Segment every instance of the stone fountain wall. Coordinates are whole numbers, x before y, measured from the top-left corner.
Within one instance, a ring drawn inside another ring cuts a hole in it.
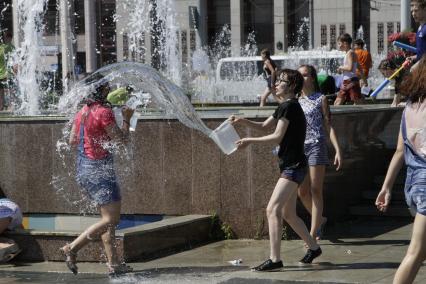
[[[123,200],[122,214],[159,214],[176,215],[217,213],[232,229],[238,238],[259,237],[267,232],[265,209],[279,174],[276,158],[271,153],[273,145],[254,145],[228,156],[223,155],[213,141],[197,131],[187,128],[176,120],[156,119],[141,119],[132,138],[131,162],[121,157],[116,157],[118,172],[121,179]],[[37,118],[33,119],[0,119],[0,185],[7,196],[18,203],[25,213],[81,213],[85,206],[67,201],[79,199],[80,192],[73,178],[74,167],[63,168],[64,162],[56,152],[57,141],[61,138],[65,120],[60,118]],[[370,108],[362,109],[333,111],[333,123],[345,154],[344,169],[338,172],[332,167],[328,167],[325,184],[325,215],[331,220],[340,220],[347,216],[349,205],[359,202],[362,190],[372,186],[374,176],[384,174],[396,144],[402,109],[380,108]],[[204,118],[206,125],[214,130],[224,118]],[[239,126],[237,130],[241,136],[262,134]],[[66,165],[73,165],[74,154],[65,157]],[[53,184],[58,184],[64,189],[58,193]]]

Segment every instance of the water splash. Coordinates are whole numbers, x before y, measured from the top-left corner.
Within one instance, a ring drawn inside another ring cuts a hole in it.
[[[12,54],[11,59],[8,63],[9,67],[18,66],[18,71],[16,75],[18,97],[20,98],[21,104],[17,112],[21,114],[25,114],[34,115],[39,113],[39,104],[40,90],[39,83],[42,79],[42,75],[37,68],[42,60],[42,54],[41,50],[44,27],[43,19],[45,12],[45,8],[48,0],[35,0],[31,1],[25,0],[17,0],[17,11],[19,20],[19,24],[21,32],[20,47],[16,48]]]
[[[181,58],[179,50],[179,28],[176,20],[175,5],[174,1],[170,0],[154,1],[126,0],[121,3],[123,10],[128,11],[128,17],[126,20],[126,25],[123,31],[128,32],[129,44],[129,52],[133,55],[131,60],[140,61],[139,59],[144,57],[147,48],[144,43],[144,36],[151,33],[151,39],[155,41],[153,53],[158,55],[159,59],[158,66],[164,75],[177,85],[182,87],[182,67]],[[116,20],[122,20],[117,17]]]
[[[79,105],[83,99],[93,92],[96,87],[105,82],[109,82],[110,86],[120,86],[131,85],[136,92],[142,91],[151,95],[151,98],[156,107],[162,110],[165,114],[178,119],[183,124],[191,128],[198,130],[207,135],[212,132],[202,121],[193,108],[191,103],[184,93],[182,89],[167,79],[157,71],[151,67],[145,64],[130,62],[123,62],[106,66],[100,69],[85,80],[77,83],[71,91],[60,99],[58,106],[58,110],[69,115],[75,114],[78,110]],[[100,74],[104,78],[95,80]],[[88,84],[89,81],[94,83]]]

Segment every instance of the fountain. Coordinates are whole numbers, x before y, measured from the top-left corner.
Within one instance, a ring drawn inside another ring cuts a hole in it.
[[[253,237],[262,222],[267,185],[277,177],[276,162],[270,151],[272,145],[256,145],[228,156],[223,154],[211,136],[213,131],[231,114],[249,117],[260,121],[271,115],[272,109],[267,107],[262,109],[238,105],[227,108],[212,108],[195,111],[186,95],[192,90],[192,99],[201,103],[219,102],[256,103],[255,98],[248,96],[250,91],[264,90],[264,80],[257,74],[248,80],[216,80],[216,68],[221,58],[229,55],[230,30],[225,25],[211,49],[197,48],[192,56],[194,74],[186,74],[180,63],[181,59],[175,48],[177,44],[172,1],[157,1],[156,16],[152,22],[139,20],[154,8],[149,1],[118,1],[131,12],[130,40],[129,49],[140,57],[146,52],[138,40],[155,28],[157,41],[166,43],[158,51],[158,71],[146,65],[134,62],[123,62],[104,67],[97,71],[114,88],[131,85],[138,91],[150,93],[151,104],[141,112],[140,122],[131,137],[129,147],[113,150],[119,170],[117,174],[123,183],[123,213],[131,216],[149,214],[165,216],[162,220],[144,230],[144,239],[139,226],[122,229],[117,235],[128,259],[140,259],[155,248],[168,249],[164,244],[179,245],[172,241],[183,240],[187,246],[200,241],[208,241],[210,217],[196,215],[192,220],[185,215],[218,213],[222,219],[229,223],[239,237]],[[43,6],[47,1],[20,1],[20,6],[25,14],[24,42],[16,51],[14,58],[24,72],[19,75],[19,95],[23,102],[15,116],[0,117],[0,130],[2,142],[0,146],[0,182],[9,197],[22,205],[23,211],[55,215],[54,228],[65,229],[55,225],[67,220],[58,214],[71,214],[77,217],[93,212],[81,198],[74,180],[74,155],[65,139],[69,135],[70,119],[78,109],[79,104],[100,81],[89,84],[85,81],[77,83],[71,91],[61,97],[56,115],[41,115],[39,104],[40,89],[37,84],[40,80],[36,67],[40,53],[40,43],[43,26],[38,19],[43,15]],[[383,131],[376,131],[372,135],[385,141],[383,148],[364,148],[358,140],[360,150],[357,154],[346,150],[348,155],[358,155],[357,163],[347,161],[363,175],[369,175],[372,169],[382,169],[380,155],[395,146],[393,139],[398,129],[400,110],[383,107],[384,120],[375,108],[371,110],[367,107],[333,108],[337,132],[344,146],[351,142],[345,133],[355,133],[354,137],[363,137],[370,125],[379,125]],[[56,231],[50,235],[41,229],[16,236],[24,246],[26,242],[30,247],[23,256],[33,259],[63,260],[55,251],[61,242],[72,239],[78,230],[71,232]],[[341,184],[353,176],[344,172],[340,175],[330,175],[329,190],[346,203],[347,191],[341,194]],[[289,67],[296,68],[307,52],[314,60],[334,53],[318,49],[313,51],[292,51]],[[252,35],[243,46],[242,54],[251,57],[259,53]],[[93,247],[81,255],[86,260],[98,260],[99,248]],[[368,186],[364,180],[352,180],[348,190],[356,194],[361,187]],[[239,135],[259,135],[239,125],[236,130]],[[159,225],[168,226],[160,235],[146,235],[160,230]],[[332,213],[337,218],[346,214],[346,208]],[[196,72],[198,76],[187,86],[183,77],[191,78]],[[361,164],[361,153],[374,162]],[[181,216],[178,225],[174,224],[168,216]],[[259,173],[259,162],[267,165]],[[251,66],[241,72],[250,71],[257,67]],[[72,220],[84,224],[87,219]],[[158,240],[158,244],[150,245],[150,240]],[[224,95],[224,91],[232,92],[232,96]],[[352,123],[356,111],[357,123]],[[175,236],[174,240],[166,239],[170,236]]]

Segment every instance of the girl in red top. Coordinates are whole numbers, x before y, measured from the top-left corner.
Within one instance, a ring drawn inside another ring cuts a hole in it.
[[[120,219],[121,198],[120,191],[115,175],[112,155],[108,150],[111,142],[116,141],[124,142],[128,135],[130,118],[134,110],[123,108],[124,123],[121,129],[117,126],[111,107],[106,104],[106,98],[110,90],[108,83],[101,83],[83,108],[76,114],[71,132],[69,144],[78,148],[76,179],[84,194],[94,203],[99,206],[101,217],[99,221],[87,229],[71,243],[60,248],[66,257],[66,263],[68,267],[75,275],[79,272],[76,263],[77,252],[93,239],[101,236],[108,261],[109,274],[113,275],[129,272],[131,268],[120,262],[117,255],[115,243],[115,228]]]

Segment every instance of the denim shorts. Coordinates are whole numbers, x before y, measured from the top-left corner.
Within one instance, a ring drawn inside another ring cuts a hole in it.
[[[302,184],[303,181],[307,173],[307,168],[305,167],[301,167],[303,168],[289,169],[285,169],[281,172],[281,176],[279,177],[290,180],[298,184],[298,185]]]
[[[113,160],[111,156],[100,160],[93,160],[83,156],[79,155],[77,159],[77,173],[76,178],[77,182],[89,199],[98,205],[104,205],[121,200],[120,190],[117,181],[114,169]]]
[[[405,192],[405,198],[408,206],[413,209],[418,213],[426,216],[426,177],[424,173],[423,174],[416,171],[407,171],[407,175],[404,192]]]
[[[307,157],[309,166],[324,165],[329,165],[328,151],[325,139],[320,139],[316,141],[311,143],[305,143],[304,149],[306,157]]]

